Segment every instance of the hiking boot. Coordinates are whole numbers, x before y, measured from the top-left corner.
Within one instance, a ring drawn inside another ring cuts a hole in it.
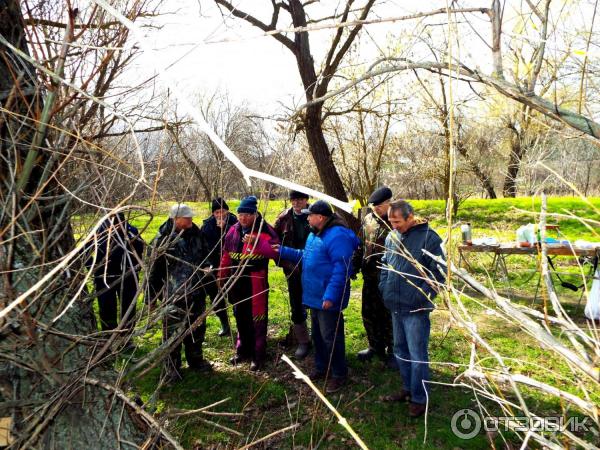
[[[357,353],[357,357],[359,361],[365,362],[369,361],[374,357],[378,354],[377,353],[375,349],[369,347],[369,348],[362,350]]]
[[[346,381],[346,378],[340,378],[334,377],[336,378],[332,378],[327,382],[326,389],[326,393],[331,394],[339,391],[344,385]]]
[[[293,329],[294,333],[298,346],[296,350],[294,355],[295,359],[300,360],[304,359],[307,356],[311,349],[310,340],[308,329],[305,322],[299,324],[294,324]]]
[[[189,368],[194,371],[201,372],[207,372],[212,370],[212,365],[207,361],[203,359],[198,360],[190,361],[188,363]]]
[[[426,405],[424,404],[415,403],[411,402],[409,405],[409,416],[413,418],[416,418],[421,416],[425,414],[426,409]]]
[[[219,319],[221,324],[221,328],[219,332],[218,331],[218,336],[221,337],[229,336],[231,333],[228,316],[227,315],[225,310],[225,315],[221,317],[220,313],[216,313],[219,315]]]
[[[170,369],[172,370],[168,370],[165,374],[164,379],[165,384],[169,384],[177,382],[183,379],[182,378],[182,377],[178,370]]]

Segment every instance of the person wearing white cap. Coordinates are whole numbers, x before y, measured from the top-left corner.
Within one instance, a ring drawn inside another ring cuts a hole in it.
[[[188,205],[179,203],[172,206],[170,210],[169,219],[160,226],[159,231],[152,243],[152,260],[149,281],[149,302],[161,301],[163,305],[168,305],[163,322],[163,341],[166,341],[173,336],[184,332],[205,312],[205,295],[203,287],[203,280],[205,273],[202,269],[209,265],[200,230],[193,222],[194,211]],[[186,359],[190,369],[201,370],[209,369],[210,365],[203,358],[202,344],[205,336],[206,325],[204,320],[200,325],[186,335],[183,341]],[[180,344],[173,349],[165,363],[165,375],[170,382],[181,378],[180,372],[182,364]]]

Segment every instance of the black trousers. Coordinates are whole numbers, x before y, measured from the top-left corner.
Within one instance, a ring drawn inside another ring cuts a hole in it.
[[[217,316],[220,320],[222,324],[228,323],[228,313],[226,309],[226,305],[225,298],[222,296],[215,306],[214,311]],[[219,291],[216,280],[214,277],[209,281],[204,284],[205,295],[208,296],[213,305],[215,298],[217,298]]]
[[[137,278],[137,274],[130,274],[124,277],[119,274],[107,274],[105,279],[104,275],[95,276],[94,282],[98,300],[101,328],[103,331],[115,329],[118,325],[119,321],[118,308],[118,298],[120,301],[121,319],[124,318],[131,304],[135,302],[135,298],[137,291],[137,287],[136,282]],[[135,316],[135,303],[128,317],[132,319],[127,326],[129,327],[133,326],[133,319]]]
[[[195,294],[189,294],[173,303],[174,308],[168,307],[167,313],[163,321],[163,340],[167,340],[177,333],[190,327],[205,311],[205,300],[202,296],[203,292],[200,288]],[[193,368],[203,362],[203,356],[202,343],[204,342],[206,330],[206,321],[204,320],[199,326],[185,337],[183,341],[183,345],[186,359],[190,368]],[[182,344],[178,344],[172,351],[166,362],[168,370],[180,370],[182,363],[181,352]]]
[[[364,281],[362,292],[362,313],[363,323],[366,331],[369,347],[373,349],[382,356],[387,353],[392,354],[393,350],[392,327],[391,315],[388,309],[384,305],[382,297],[378,287],[378,277],[370,276],[363,276]]]
[[[291,317],[293,324],[301,324],[305,322],[307,318],[307,313],[302,301],[302,283],[301,279],[302,273],[300,269],[289,272],[290,271],[285,272],[287,280],[291,313]]]

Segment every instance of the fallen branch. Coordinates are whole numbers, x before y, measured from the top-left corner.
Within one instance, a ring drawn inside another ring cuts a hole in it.
[[[163,436],[175,449],[183,450],[183,448],[176,439],[157,422],[155,418],[139,406],[132,400],[125,395],[125,393],[116,387],[100,381],[86,377],[83,379],[84,383],[91,385],[100,387],[108,391],[112,392],[120,399],[136,412],[140,416],[153,428]]]

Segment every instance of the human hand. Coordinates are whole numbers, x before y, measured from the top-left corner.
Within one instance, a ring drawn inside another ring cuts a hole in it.
[[[279,253],[280,251],[281,245],[279,244],[272,244],[271,247],[275,252]]]
[[[332,302],[328,300],[324,300],[322,304],[322,307],[324,310],[328,310],[333,307],[333,302]]]
[[[250,245],[253,245],[256,239],[256,235],[252,234],[247,234],[243,237],[242,241]]]
[[[222,218],[218,218],[217,220],[216,218],[216,223],[218,227],[223,228],[225,224],[225,220]]]

